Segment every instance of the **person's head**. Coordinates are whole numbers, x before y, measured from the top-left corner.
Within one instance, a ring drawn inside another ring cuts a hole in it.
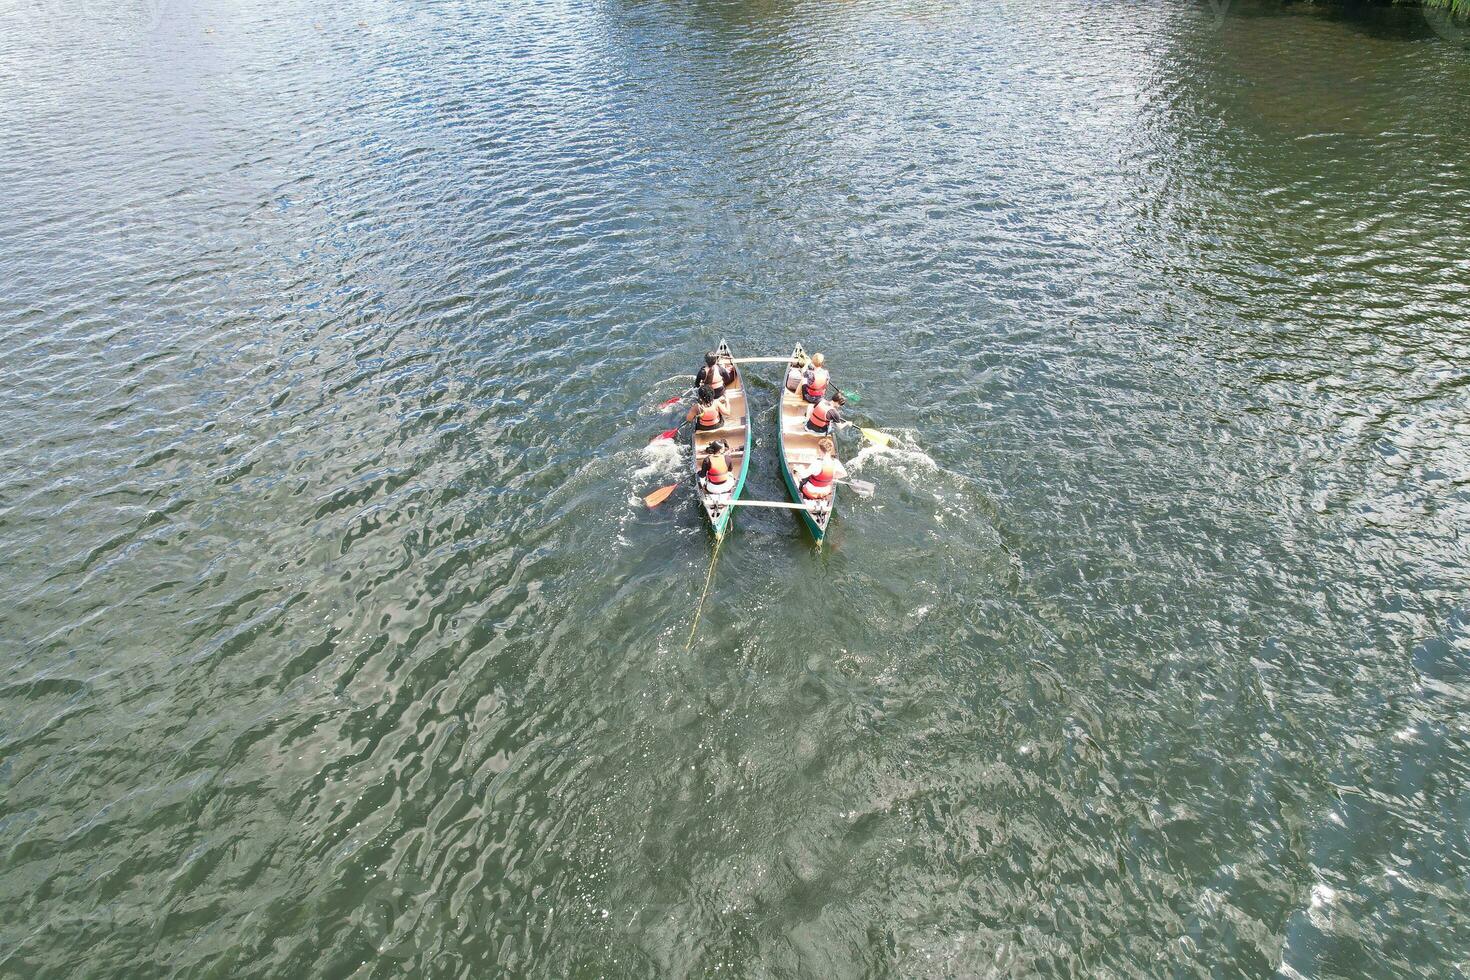
[[[817,445],[820,452],[825,455],[831,455],[835,454],[835,445],[833,441],[830,437],[825,437],[820,439]]]
[[[844,406],[847,402],[846,397],[839,391],[834,394],[830,400],[835,406],[840,407]]]
[[[705,355],[705,362],[706,366],[715,366],[718,361],[718,356],[716,352],[710,352]]]
[[[709,455],[723,454],[727,449],[727,443],[723,440],[716,440],[708,444],[705,451]]]
[[[712,404],[715,400],[715,396],[713,391],[708,385],[701,385],[698,390],[698,399],[702,405],[707,405]]]
[[[815,367],[823,367],[825,363],[825,359],[822,353],[818,352],[811,356],[811,364]]]

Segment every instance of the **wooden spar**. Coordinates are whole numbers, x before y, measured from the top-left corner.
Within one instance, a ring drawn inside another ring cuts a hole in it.
[[[761,507],[810,511],[818,509],[814,507],[788,502],[775,501],[736,500],[728,502],[728,506]]]

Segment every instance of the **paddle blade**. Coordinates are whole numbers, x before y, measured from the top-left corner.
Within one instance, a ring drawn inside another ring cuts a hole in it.
[[[678,484],[673,484],[659,489],[648,495],[644,499],[645,505],[650,509],[656,507],[664,501],[676,488]]]
[[[663,431],[652,439],[651,442],[656,442],[662,440],[673,440],[676,436],[679,429],[676,428]]]
[[[875,429],[867,428],[859,428],[863,437],[879,447],[887,447],[892,441],[892,437]]]
[[[656,407],[659,409],[664,409],[679,404],[682,400],[682,396],[675,396],[661,403]]]
[[[858,405],[861,400],[858,393],[843,389],[842,393],[849,404]]]
[[[872,482],[857,480],[846,481],[845,485],[849,487],[861,497],[866,498],[872,496],[876,489],[876,485]]]

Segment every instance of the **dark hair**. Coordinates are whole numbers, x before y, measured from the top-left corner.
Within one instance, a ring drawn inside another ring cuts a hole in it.
[[[729,448],[725,440],[715,440],[708,444],[705,450],[706,454],[723,453]]]
[[[705,355],[705,364],[708,366],[714,366],[718,360],[718,355],[714,352],[710,352]]]
[[[713,402],[715,397],[713,389],[707,385],[700,385],[698,391],[698,398],[703,403],[708,403]]]
[[[836,406],[842,406],[846,404],[847,400],[844,394],[837,390],[831,400]]]

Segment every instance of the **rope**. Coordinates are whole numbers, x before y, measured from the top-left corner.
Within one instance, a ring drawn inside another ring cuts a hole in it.
[[[696,615],[693,622],[686,646],[686,654],[691,651],[702,613],[703,606],[707,597],[720,548],[723,542],[723,536],[717,539],[712,556],[705,584],[696,609]]]

